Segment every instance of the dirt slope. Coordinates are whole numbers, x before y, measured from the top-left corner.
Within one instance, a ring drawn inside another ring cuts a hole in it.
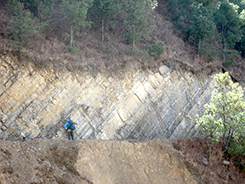
[[[56,183],[97,184],[114,184],[155,183],[169,184],[173,183],[184,184],[184,183],[193,184],[197,183],[195,177],[191,175],[185,164],[181,153],[173,148],[170,143],[162,140],[156,140],[148,142],[138,143],[123,142],[103,141],[78,141],[56,140],[30,140],[32,141],[18,142],[0,141],[0,184],[11,184],[9,183],[28,184],[47,183],[52,184]]]
[[[245,172],[238,168],[239,167],[235,164],[236,162],[235,157],[230,156],[230,157],[225,156],[223,146],[221,142],[209,144],[211,143],[207,140],[202,138],[194,137],[196,138],[183,139],[175,140],[173,143],[174,147],[180,151],[184,155],[184,159],[191,173],[195,175],[199,180],[200,184],[245,184]],[[244,164],[244,159],[239,161]]]

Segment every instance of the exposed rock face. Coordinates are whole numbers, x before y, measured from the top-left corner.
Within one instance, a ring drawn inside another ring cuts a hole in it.
[[[62,126],[69,115],[76,124],[75,139],[83,139],[124,140],[129,139],[138,141],[142,141],[160,137],[169,138],[175,138],[188,137],[194,135],[195,115],[204,111],[203,106],[210,98],[213,84],[211,78],[204,75],[198,75],[188,71],[176,70],[171,69],[164,65],[159,66],[157,71],[138,69],[118,71],[118,75],[112,75],[108,73],[98,73],[94,75],[88,72],[71,72],[64,68],[56,71],[49,68],[39,68],[31,63],[20,63],[8,56],[1,56],[0,63],[0,138],[13,140],[20,139],[23,135],[29,138],[43,137],[48,138],[65,138],[66,136]]]

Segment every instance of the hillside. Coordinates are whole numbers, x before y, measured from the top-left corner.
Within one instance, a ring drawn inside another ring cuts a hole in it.
[[[66,49],[69,42],[68,37],[57,35],[56,30],[51,30],[47,32],[39,34],[37,33],[30,35],[27,41],[22,48],[20,52],[14,45],[19,42],[8,35],[8,25],[12,15],[3,3],[0,7],[0,12],[1,16],[0,21],[0,49],[2,53],[12,53],[18,56],[22,63],[27,60],[33,62],[42,67],[46,66],[58,68],[63,65],[72,71],[76,70],[81,71],[89,71],[96,73],[99,71],[107,71],[117,73],[118,69],[123,68],[127,65],[136,68],[140,67],[153,69],[162,64],[172,67],[171,64],[177,62],[182,64],[184,68],[196,73],[203,71],[209,75],[216,73],[216,72],[229,71],[237,82],[244,83],[244,75],[245,65],[244,58],[238,55],[233,55],[231,59],[234,61],[232,67],[226,67],[222,65],[222,58],[220,55],[210,62],[205,55],[198,56],[197,48],[184,40],[184,35],[176,27],[171,20],[171,11],[167,9],[169,1],[160,0],[157,7],[153,12],[155,27],[152,32],[136,45],[137,48],[133,53],[131,44],[126,44],[122,37],[123,26],[120,24],[107,32],[104,45],[101,45],[101,34],[100,29],[84,29],[75,33],[74,38],[74,43],[77,52],[73,53]],[[155,43],[163,43],[163,53],[159,56],[155,57],[149,56],[146,50],[147,45]],[[214,48],[219,49],[221,45],[209,45]],[[137,64],[133,63],[137,60]]]
[[[215,60],[209,61],[204,55],[198,56],[197,47],[190,44],[185,40],[183,34],[175,26],[165,8],[168,1],[161,0],[157,9],[153,13],[157,28],[145,38],[136,44],[136,49],[132,52],[132,45],[125,42],[121,35],[124,28],[122,23],[110,29],[105,36],[105,42],[102,47],[100,28],[96,29],[92,28],[82,29],[74,34],[74,44],[77,50],[73,52],[68,50],[69,40],[62,31],[62,24],[58,27],[50,28],[45,34],[37,32],[28,36],[28,40],[21,49],[14,47],[19,42],[8,34],[8,27],[11,17],[8,9],[1,3],[0,8],[0,162],[0,184],[19,183],[42,183],[107,184],[142,183],[183,184],[196,183],[205,184],[214,183],[243,184],[245,180],[245,174],[235,166],[235,161],[230,158],[229,166],[224,164],[224,154],[220,145],[213,145],[213,154],[208,161],[209,148],[207,141],[194,137],[198,135],[195,129],[195,115],[203,113],[205,103],[209,102],[213,86],[212,75],[218,72],[229,71],[234,80],[240,83],[245,90],[245,58],[238,55],[231,56],[234,61],[233,66],[227,67],[222,66],[222,58],[221,54]],[[67,117],[71,117],[76,123],[75,141],[67,141],[67,136],[62,127]],[[163,43],[163,53],[159,56],[150,56],[146,51],[146,46],[155,43]],[[211,45],[217,48],[221,45]]]

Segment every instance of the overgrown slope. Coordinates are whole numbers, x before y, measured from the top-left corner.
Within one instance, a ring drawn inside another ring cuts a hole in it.
[[[52,15],[50,26],[41,32],[37,32],[27,35],[26,43],[23,43],[21,51],[14,46],[19,44],[19,40],[9,33],[9,28],[13,14],[6,1],[0,6],[0,11],[1,15],[0,20],[0,49],[2,53],[12,52],[18,55],[24,61],[26,57],[42,66],[54,66],[65,65],[71,70],[83,70],[95,72],[99,70],[115,71],[119,68],[124,67],[125,63],[137,60],[145,67],[149,67],[153,68],[161,63],[169,65],[175,60],[188,65],[186,67],[197,72],[203,70],[210,74],[218,71],[229,70],[234,79],[240,82],[244,82],[244,58],[234,55],[229,59],[233,60],[233,66],[225,68],[222,64],[222,56],[218,55],[215,59],[210,60],[204,55],[198,54],[196,45],[190,45],[190,41],[186,40],[182,32],[176,28],[176,24],[173,24],[171,18],[173,12],[170,8],[169,1],[163,0],[158,2],[158,6],[149,16],[155,18],[151,22],[155,24],[155,29],[151,29],[147,26],[148,32],[137,42],[135,42],[135,48],[132,52],[132,42],[125,41],[126,34],[124,33],[127,28],[124,24],[124,20],[127,8],[123,6],[113,19],[107,20],[115,23],[108,26],[105,31],[103,46],[101,42],[101,24],[93,15],[92,6],[88,12],[88,19],[91,19],[93,23],[91,29],[79,29],[74,32],[74,49],[69,48],[70,38],[65,33],[70,30],[63,25],[61,13],[61,6],[58,1],[52,1],[58,4]],[[149,52],[149,45],[162,43],[158,46],[163,47],[163,53],[159,56],[151,56]],[[207,42],[203,43],[205,48],[219,50],[221,47],[218,42]],[[218,34],[213,38],[218,40]],[[34,3],[40,3],[38,0]]]

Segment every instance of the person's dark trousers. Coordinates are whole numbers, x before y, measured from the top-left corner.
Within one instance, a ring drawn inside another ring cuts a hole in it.
[[[68,131],[68,139],[71,140],[71,139],[74,140],[73,133],[72,129],[69,133]]]

